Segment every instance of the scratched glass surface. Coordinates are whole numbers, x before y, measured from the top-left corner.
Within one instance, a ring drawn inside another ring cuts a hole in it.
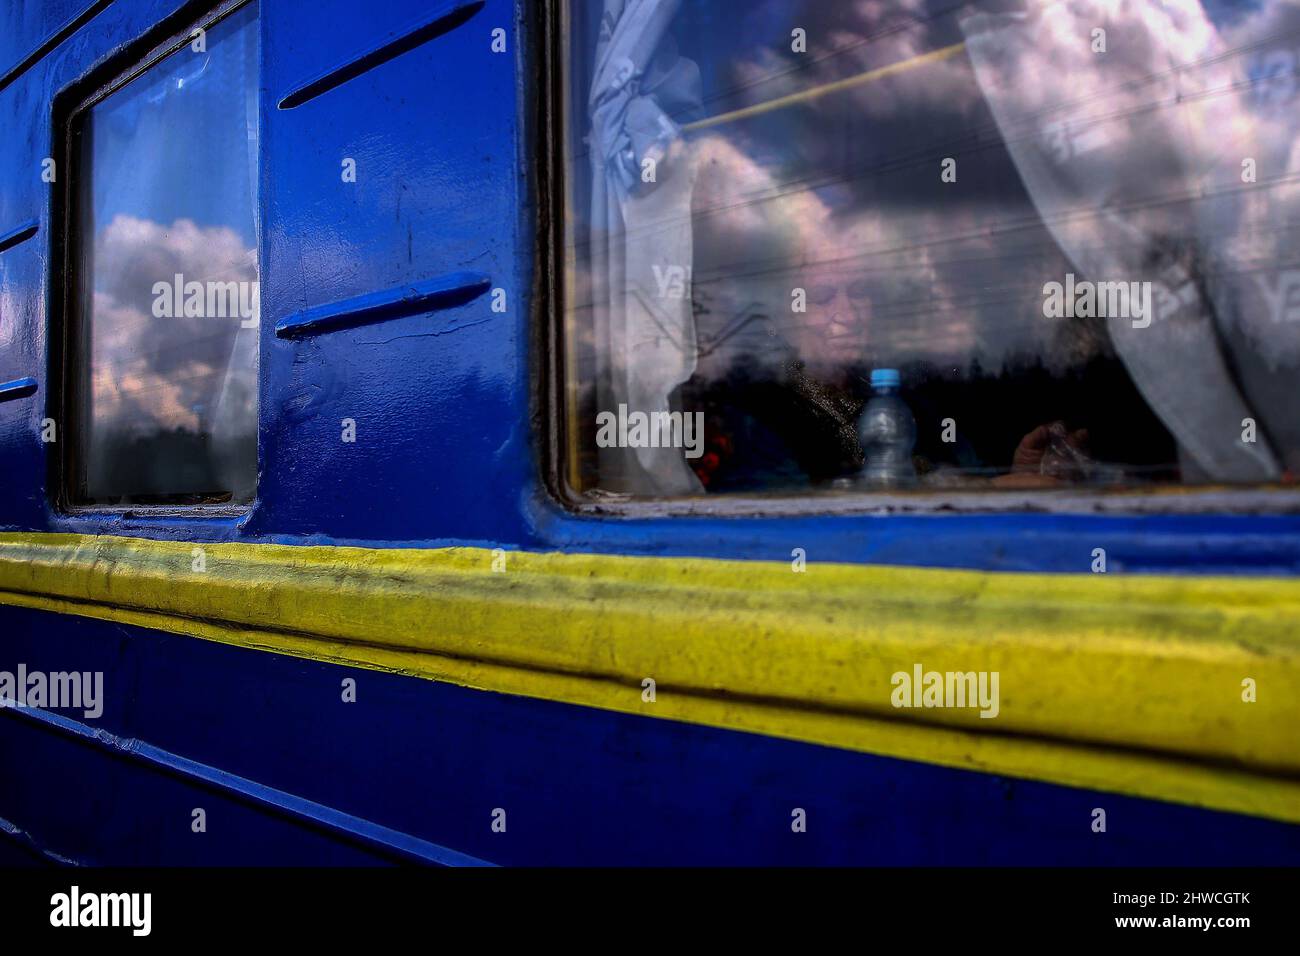
[[[244,503],[253,499],[257,467],[257,345],[259,309],[256,203],[257,147],[257,9],[251,4],[224,19],[82,113],[76,127],[80,190],[76,205],[80,261],[77,273],[84,383],[80,398],[78,475],[73,497],[79,502],[110,505]]]
[[[1300,272],[1294,236],[1300,223],[1300,6],[1280,0],[1192,0],[825,3],[808,0],[570,0],[566,36],[566,393],[570,483],[583,494],[651,497],[860,488],[874,433],[860,431],[873,369],[897,370],[901,397],[916,422],[912,488],[935,489],[1144,488],[1200,484],[1264,485],[1291,482],[1300,467]]]

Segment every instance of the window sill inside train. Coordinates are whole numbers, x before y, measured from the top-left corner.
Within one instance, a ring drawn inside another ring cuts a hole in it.
[[[1300,495],[1291,487],[1275,486],[1246,489],[1216,486],[1192,488],[1168,488],[1149,491],[1120,490],[1100,492],[1082,492],[1072,489],[969,493],[900,492],[880,493],[834,490],[798,495],[783,493],[673,498],[642,498],[593,490],[582,495],[566,488],[557,494],[562,505],[575,513],[610,518],[623,517],[634,519],[683,516],[762,517],[838,516],[1035,514],[1121,516],[1134,515],[1300,515]]]

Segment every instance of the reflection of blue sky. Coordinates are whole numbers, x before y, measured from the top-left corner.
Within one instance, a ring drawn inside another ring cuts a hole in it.
[[[186,45],[92,108],[90,121],[94,224],[97,234],[119,214],[166,224],[187,218],[202,226],[225,226],[235,230],[248,247],[255,246],[253,206],[255,165],[252,161],[256,134],[256,8],[245,7],[208,30],[205,53],[197,53]]]
[[[257,283],[256,239],[258,58],[257,5],[252,2],[207,30],[205,52],[195,52],[188,43],[90,108],[81,162],[89,188],[82,228],[94,251],[88,260],[94,290],[87,307],[90,335],[91,415],[86,483],[90,496],[229,491],[248,497],[255,468],[257,327],[241,328],[242,315],[171,315],[155,313],[155,283],[172,284],[177,273],[185,283],[235,282],[246,288]],[[194,445],[164,444],[166,435],[183,432],[210,440],[210,462],[199,461]],[[124,456],[142,460],[116,477]]]
[[[1220,28],[1234,24],[1245,15],[1258,11],[1264,7],[1266,0],[1202,0],[1202,6],[1209,20]]]

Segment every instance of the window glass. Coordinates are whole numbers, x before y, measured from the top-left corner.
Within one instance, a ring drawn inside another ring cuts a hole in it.
[[[75,351],[82,377],[77,413],[78,449],[73,499],[97,504],[238,503],[253,499],[257,467],[257,346],[259,311],[256,204],[258,39],[255,5],[246,5],[78,115],[74,128],[77,187],[74,228],[78,342]]]
[[[1281,0],[1067,0],[844,2],[794,0],[570,0],[566,28],[566,362],[570,484],[586,495],[660,496],[846,489],[1156,488],[1165,485],[1282,483],[1300,470],[1300,276],[1292,233],[1300,223],[1300,6]]]

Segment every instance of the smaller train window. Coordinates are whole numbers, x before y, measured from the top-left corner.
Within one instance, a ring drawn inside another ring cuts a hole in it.
[[[1136,0],[1122,5],[978,2],[828,3],[821,0],[665,0],[649,3],[569,1],[563,26],[564,376],[567,487],[594,500],[849,491],[982,492],[984,501],[1027,489],[1145,492],[1196,486],[1293,486],[1300,473],[1300,271],[1292,257],[1300,230],[1300,88],[1293,75],[1300,7],[1275,0],[1237,6],[1213,0]]]
[[[256,4],[250,3],[176,42],[175,49],[119,85],[112,86],[73,115],[70,128],[69,263],[68,399],[75,438],[68,478],[71,505],[240,505],[253,500],[257,470],[259,284],[257,195],[258,111],[258,29]]]

